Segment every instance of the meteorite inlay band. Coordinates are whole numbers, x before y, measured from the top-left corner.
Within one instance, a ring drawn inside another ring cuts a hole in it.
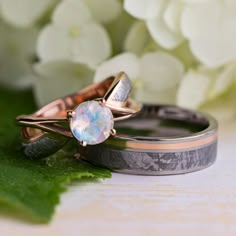
[[[217,123],[215,119],[207,114],[192,111],[174,106],[170,106],[144,105],[140,113],[136,116],[128,120],[119,122],[116,125],[117,133],[116,137],[110,138],[102,144],[91,147],[86,147],[83,151],[83,158],[91,163],[105,167],[117,172],[123,173],[145,175],[164,175],[181,174],[195,171],[206,168],[214,163],[216,159],[217,147]]]
[[[40,158],[49,156],[59,150],[69,139],[73,138],[83,146],[90,145],[94,145],[103,142],[111,135],[115,135],[116,133],[115,129],[113,129],[114,121],[117,121],[129,118],[142,109],[141,108],[140,104],[136,103],[128,97],[131,91],[131,83],[124,71],[120,73],[99,83],[91,85],[79,92],[57,100],[45,106],[35,113],[31,115],[23,115],[16,118],[19,125],[23,126],[22,131],[24,142],[24,151],[26,155],[32,158]]]

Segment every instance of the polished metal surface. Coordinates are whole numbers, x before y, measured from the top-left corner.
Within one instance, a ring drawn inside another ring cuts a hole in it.
[[[103,105],[108,107],[112,111],[115,121],[126,119],[132,116],[141,109],[141,105],[128,98],[131,91],[131,83],[125,72],[120,72],[115,76],[107,79],[99,83],[91,85],[82,90],[77,93],[69,95],[61,99],[59,99],[45,106],[33,114],[29,115],[22,115],[16,118],[17,124],[23,126],[22,132],[24,151],[27,156],[31,158],[41,158],[46,157],[56,152],[66,144],[69,139],[73,138],[72,133],[68,126],[69,119],[68,115],[71,109],[72,110],[82,102],[90,100],[98,100]],[[111,135],[115,135],[116,131],[112,129],[111,131]],[[80,144],[84,145],[83,140]]]
[[[216,158],[217,147],[217,143],[216,141],[206,146],[198,149],[182,151],[157,152],[149,151],[141,152],[133,150],[134,151],[124,150],[120,150],[107,147],[103,147],[100,145],[92,148],[94,149],[89,149],[83,158],[93,164],[108,168],[116,172],[129,174],[144,175],[169,175],[182,174],[192,172],[206,168],[210,166],[215,162]]]
[[[116,127],[117,129],[117,136],[109,139],[104,143],[96,146],[92,148],[88,147],[83,150],[83,159],[97,165],[105,167],[117,172],[123,173],[145,175],[162,175],[183,174],[203,169],[212,165],[216,161],[217,147],[217,121],[209,115],[184,109],[174,106],[144,105],[142,110],[137,116],[126,121],[119,122]]]

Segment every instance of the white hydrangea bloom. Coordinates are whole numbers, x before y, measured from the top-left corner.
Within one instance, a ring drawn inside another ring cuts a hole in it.
[[[179,60],[172,56],[164,52],[154,52],[146,54],[139,59],[135,54],[131,53],[124,53],[117,56],[107,61],[102,63],[97,69],[95,75],[95,81],[99,81],[105,78],[110,75],[118,73],[120,71],[125,71],[133,83],[133,90],[134,97],[138,100],[142,102],[161,103],[170,103],[175,101],[175,97],[177,86],[181,79],[183,75],[184,69],[182,64]]]
[[[124,7],[126,10],[128,12],[135,17],[140,19],[145,20],[149,19],[154,18],[159,14],[160,14],[165,4],[165,0],[151,0],[141,1],[137,2],[136,0],[125,0],[124,3]]]
[[[93,75],[94,77],[94,72],[86,66],[76,63],[69,62],[63,61],[52,61],[54,62],[39,63],[34,66],[35,77],[36,75],[34,86],[34,93],[37,103],[39,107],[44,105],[56,99],[72,93],[77,92],[88,85],[92,83]]]
[[[93,17],[97,22],[104,23],[108,23],[114,20],[121,14],[122,10],[122,5],[120,1],[118,0],[84,0],[86,4],[90,10]]]
[[[131,52],[136,54],[140,56],[146,53],[155,51],[160,50],[167,52],[178,58],[184,65],[187,68],[198,65],[200,63],[192,53],[187,42],[186,41],[175,48],[171,50],[164,49],[159,46],[152,38],[150,35],[144,22],[140,21],[136,21],[130,28],[128,32],[124,41],[124,45],[123,47],[125,51]]]
[[[0,21],[0,80],[0,84],[9,87],[16,89],[22,89],[31,86],[33,79],[33,74],[31,68],[33,62],[35,57],[35,48],[38,31],[35,28],[23,29],[16,28]]]
[[[199,73],[196,71],[190,70],[184,77],[180,87],[178,91],[177,100],[177,104],[184,107],[196,109],[206,101],[208,97],[208,93],[212,82],[211,78],[207,75],[203,73]]]
[[[181,44],[184,40],[188,40],[192,51],[196,58],[204,64],[210,67],[215,67],[223,65],[236,58],[236,26],[235,28],[236,20],[236,0],[189,0],[148,0],[141,3],[134,0],[124,0],[124,7],[128,13],[137,18],[144,20],[151,35],[156,42],[166,49],[172,49]]]
[[[210,97],[213,98],[214,98],[224,93],[231,88],[232,84],[234,84],[236,81],[236,62],[232,62],[223,67],[223,69],[219,70],[217,70],[218,74],[217,78],[211,90]]]
[[[137,56],[135,54],[126,52],[118,55],[100,64],[96,70],[95,76],[94,78],[94,82],[97,82],[109,77],[109,76],[114,75],[120,72],[120,71],[124,71],[128,76],[134,80],[138,78],[140,73],[139,72],[139,60]]]
[[[146,54],[141,57],[140,64],[140,73],[142,84],[137,92],[137,99],[140,101],[150,103],[165,103],[171,104],[175,103],[176,96],[176,92],[179,84],[183,76],[184,71],[184,67],[182,63],[175,57],[165,52],[152,52]]]
[[[232,118],[236,113],[236,109],[235,105],[236,95],[235,91],[236,89],[236,62],[231,62],[233,63],[228,64],[223,67],[215,69],[211,69],[204,67],[200,67],[195,70],[189,70],[184,77],[179,87],[177,95],[177,104],[181,106],[193,109],[201,109],[206,110],[210,112],[215,115],[218,119],[222,120],[226,120]],[[227,114],[224,118],[221,113],[221,112]]]
[[[231,85],[231,86],[228,91],[224,94],[211,101],[207,102],[201,106],[201,110],[211,114],[218,120],[220,124],[224,125],[226,121],[227,122],[230,122],[235,121],[236,117],[236,106],[235,108],[236,95],[235,90],[236,92],[236,87],[235,83]]]
[[[224,64],[236,58],[236,26],[236,0],[207,0],[205,1],[188,1],[185,5],[183,9],[181,24],[182,34],[189,40],[191,48],[196,57],[202,62],[206,65],[212,67],[216,67]]]
[[[56,60],[66,60],[79,63],[86,64],[93,68],[110,56],[111,50],[110,40],[106,31],[102,25],[94,22],[89,9],[83,1],[73,0],[64,0],[58,5],[53,14],[52,19],[52,23],[43,28],[39,37],[37,47],[38,56],[42,62],[46,62]]]
[[[5,21],[17,27],[30,27],[41,17],[46,13],[48,9],[54,5],[58,0],[0,0],[0,10],[1,14]]]
[[[126,11],[135,17],[139,19],[145,20],[147,26],[150,33],[155,41],[165,48],[169,49],[174,48],[180,44],[183,40],[182,34],[180,30],[180,26],[179,24],[181,15],[182,7],[182,0],[168,0],[170,1],[162,0],[153,0],[141,1],[137,2],[136,0],[124,0],[124,7]]]

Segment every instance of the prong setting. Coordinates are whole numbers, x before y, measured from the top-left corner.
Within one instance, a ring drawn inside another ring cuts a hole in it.
[[[67,112],[67,119],[70,119],[75,117],[75,112],[71,110],[70,110],[68,111]]]
[[[114,128],[112,130],[111,128],[110,135],[115,136],[117,132],[116,131]]]
[[[88,146],[87,145],[87,142],[83,141],[82,140],[80,144],[84,147]]]
[[[104,98],[100,100],[99,103],[101,106],[105,106],[106,104],[106,100]]]

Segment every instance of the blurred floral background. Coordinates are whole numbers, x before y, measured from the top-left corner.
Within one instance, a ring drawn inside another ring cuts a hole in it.
[[[125,71],[133,82],[134,87],[132,96],[141,102],[177,104],[186,107],[210,112],[221,121],[231,121],[236,119],[236,0],[148,0],[142,1],[132,0],[0,0],[0,85],[11,89],[22,90],[32,87],[38,107],[54,99],[79,90],[90,83],[101,80],[120,71]]]

